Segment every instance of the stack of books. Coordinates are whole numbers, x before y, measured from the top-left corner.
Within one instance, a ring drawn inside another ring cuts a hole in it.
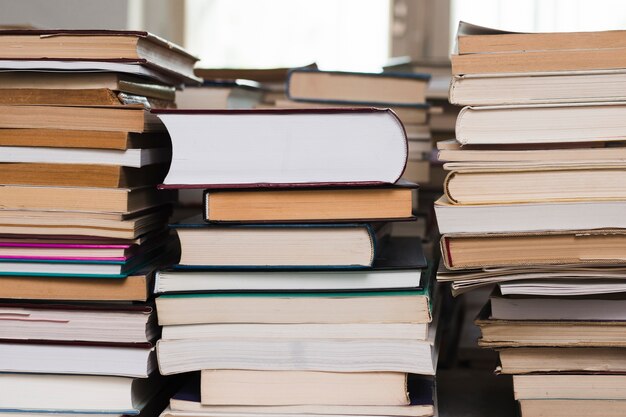
[[[243,413],[250,416],[307,414],[320,415],[430,416],[435,412],[433,379],[437,362],[436,319],[431,274],[418,239],[389,236],[389,221],[414,221],[412,210],[416,185],[400,179],[407,159],[407,139],[399,118],[386,109],[309,109],[205,111],[165,110],[156,112],[172,136],[173,160],[162,187],[204,189],[204,210],[191,219],[172,225],[180,240],[181,256],[177,265],[158,272],[156,284],[158,318],[164,332],[157,345],[158,364],[162,375],[202,372],[171,400],[165,415],[188,416],[213,416],[217,413]]]
[[[172,256],[167,237],[168,193],[159,192],[156,187],[166,173],[172,155],[167,133],[157,118],[148,112],[151,107],[173,107],[175,86],[195,80],[192,69],[196,59],[174,45],[144,32],[7,30],[0,32],[0,207],[0,398],[0,412],[60,415],[71,414],[135,414],[158,403],[156,395],[164,386],[157,372],[153,345],[159,333],[148,289],[153,271]]]
[[[626,238],[623,214],[626,207],[626,104],[623,51],[626,46],[626,31],[583,33],[509,33],[461,24],[458,40],[458,54],[451,57],[455,78],[449,95],[454,103],[468,105],[460,113],[456,128],[457,142],[441,143],[440,156],[449,172],[445,185],[445,195],[436,205],[445,270],[439,272],[439,279],[455,281],[457,292],[496,282],[500,283],[477,320],[482,332],[481,345],[499,350],[501,362],[499,372],[514,375],[515,398],[520,401],[523,417],[580,415],[609,416],[626,415],[625,320]]]

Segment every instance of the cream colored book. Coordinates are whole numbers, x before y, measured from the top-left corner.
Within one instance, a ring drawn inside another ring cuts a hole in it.
[[[403,373],[389,372],[362,372],[356,373],[284,371],[209,370],[202,370],[201,375],[201,403],[207,405],[239,405],[243,403],[247,405],[296,405],[300,404],[319,405],[377,405],[388,406],[409,405],[407,389],[407,375]]]
[[[599,373],[604,372],[608,369],[615,373],[626,373],[626,351],[622,348],[560,348],[544,347],[526,348],[507,348],[498,350],[501,364],[499,371],[504,374],[517,374],[558,372]]]
[[[534,399],[530,400],[519,400],[521,410],[523,417],[571,417],[577,415],[589,417],[623,417],[626,413],[626,400],[608,400],[604,399],[598,400],[582,399],[584,400],[560,399],[552,399],[548,400],[542,399],[536,400]]]
[[[626,400],[626,375],[600,375],[515,375],[513,379],[515,399],[519,400],[528,399],[561,399],[612,400]]]

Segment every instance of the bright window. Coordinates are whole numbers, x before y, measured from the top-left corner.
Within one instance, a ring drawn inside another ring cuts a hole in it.
[[[379,70],[389,57],[389,35],[390,5],[388,0],[186,0],[186,47],[201,58],[201,65],[209,67],[286,67],[303,65],[315,62],[324,69],[350,70]]]

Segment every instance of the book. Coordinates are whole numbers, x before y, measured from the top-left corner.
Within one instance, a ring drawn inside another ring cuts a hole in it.
[[[20,106],[0,105],[0,128],[37,129],[52,129],[85,130],[142,133],[146,132],[161,131],[163,127],[158,118],[141,107],[128,106],[124,107],[83,107],[61,106],[42,106],[24,105]]]
[[[92,344],[73,342],[64,343],[47,341],[43,343],[33,343],[28,341],[14,340],[1,340],[0,345],[0,372],[7,373],[64,374],[121,376],[136,378],[146,378],[157,369],[156,357],[151,344],[122,345],[104,344]]]
[[[586,265],[623,265],[626,236],[619,230],[601,229],[599,230],[553,231],[503,234],[468,234],[444,235],[441,239],[441,247],[444,264],[449,269],[469,269],[499,267],[585,264]]]
[[[567,201],[557,202],[549,201],[533,203],[518,203],[514,202],[503,204],[496,203],[484,204],[453,204],[444,196],[435,202],[434,206],[440,234],[474,233],[476,234],[499,233],[537,232],[550,230],[555,231],[606,229],[617,229],[626,228],[626,221],[622,214],[626,208],[626,202],[606,200],[602,201]]]
[[[480,327],[481,337],[478,342],[479,346],[495,348],[522,347],[622,347],[626,346],[625,331],[626,321],[569,320],[504,320],[491,318],[488,303],[481,312],[475,322]]]
[[[5,394],[0,399],[0,410],[8,412],[40,412],[51,413],[62,412],[69,413],[77,410],[88,413],[95,412],[116,414],[137,414],[147,401],[161,386],[160,378],[155,374],[150,378],[132,378],[113,376],[73,375],[35,374],[0,373],[0,390]]]
[[[33,30],[4,30],[0,32],[0,54],[3,59],[20,60],[48,59],[64,61],[81,60],[103,60],[122,61],[126,59],[133,60],[140,60],[142,64],[156,69],[179,79],[181,83],[187,81],[197,83],[198,79],[193,72],[193,68],[198,59],[180,47],[172,43],[147,32],[135,31],[91,30]]]
[[[444,183],[444,191],[449,201],[455,204],[497,204],[520,203],[561,202],[569,201],[581,202],[623,199],[626,194],[624,187],[626,179],[626,167],[622,162],[615,164],[608,163],[588,164],[558,164],[554,163],[524,164],[458,164],[446,164],[445,168],[451,170]]]
[[[140,210],[165,204],[171,195],[160,193],[153,187],[121,188],[57,187],[28,186],[12,185],[5,185],[0,188],[0,198],[3,202],[3,210],[63,211],[125,213],[135,212]]]
[[[212,323],[210,324],[169,325],[163,327],[161,338],[163,340],[192,339],[190,338],[215,339],[239,337],[274,339],[296,338],[309,339],[340,339],[344,338],[355,339],[391,339],[428,340],[429,323],[354,323],[346,324],[340,323],[324,324],[312,323],[304,324],[300,323],[282,324],[248,324],[242,323],[228,324]]]
[[[626,401],[622,400],[610,400],[604,399],[598,400],[586,399],[582,400],[564,399],[542,399],[536,400],[519,400],[521,411],[525,417],[541,417],[545,416],[558,417],[568,417],[577,413],[591,417],[618,417],[623,416],[626,411]]]
[[[276,417],[285,417],[306,414],[317,416],[324,415],[335,415],[386,416],[421,417],[432,416],[434,412],[433,402],[434,382],[433,377],[412,375],[408,380],[408,386],[410,405],[392,406],[373,405],[369,406],[321,405],[294,405],[272,406],[234,405],[208,405],[200,403],[200,385],[199,378],[192,377],[188,379],[186,384],[171,398],[169,408],[164,415],[195,417],[216,417],[227,412],[247,417],[271,416]]]
[[[372,266],[376,252],[377,238],[387,228],[379,228],[375,231],[369,224],[299,224],[211,226],[203,223],[199,215],[171,226],[176,230],[180,242],[181,252],[180,262],[173,268],[223,268],[227,269],[240,267],[249,268],[270,268],[303,267],[329,269],[336,267],[366,268]]]
[[[424,375],[434,375],[437,361],[437,349],[435,341],[436,323],[430,326],[429,338],[425,341],[395,339],[382,340],[328,339],[300,339],[296,338],[276,339],[251,339],[247,338],[158,340],[157,351],[160,373],[165,375],[209,369],[232,369],[251,370],[349,372],[390,372],[413,373]]]
[[[78,130],[71,130],[51,128],[47,129],[33,129],[27,128],[11,129],[0,129],[0,146],[17,146],[40,147],[96,149],[103,149],[124,150],[138,148],[169,147],[169,139],[166,133],[162,132],[143,133],[139,134],[135,133],[112,131]]]
[[[626,320],[626,314],[623,314],[626,301],[620,294],[601,296],[572,297],[505,296],[493,293],[490,298],[492,318],[496,319],[511,320],[582,320],[615,321]]]
[[[394,185],[364,188],[329,188],[304,190],[261,188],[250,190],[206,190],[204,194],[204,217],[206,221],[220,223],[297,222],[320,222],[327,221],[340,222],[393,220],[406,220],[413,219],[413,202],[417,187],[416,184],[401,180]]]
[[[570,70],[585,70],[625,68],[620,55],[614,52],[624,48],[621,31],[594,32],[546,33],[518,33],[501,31],[460,22],[457,36],[458,52],[451,57],[453,74],[537,72],[546,72]]]
[[[102,279],[67,277],[31,276],[0,276],[0,298],[18,300],[41,300],[72,301],[117,301],[121,302],[138,301],[146,301],[151,293],[151,287],[153,275],[152,271],[141,270],[121,279]]]
[[[96,164],[84,165],[73,163],[68,164],[50,163],[1,163],[0,168],[0,183],[7,185],[17,185],[71,187],[116,188],[130,188],[143,187],[149,185],[155,185],[161,182],[165,176],[168,168],[166,164],[158,164],[146,165],[140,168]],[[80,171],[80,175],[75,174]]]
[[[498,350],[501,365],[498,371],[504,374],[564,373],[576,373],[580,374],[591,373],[626,373],[626,365],[623,348],[601,347],[582,348],[574,347],[563,348],[545,347],[538,347],[528,348],[520,347],[518,348],[506,348]]]
[[[173,156],[169,172],[163,183],[162,188],[211,188],[228,186],[253,187],[263,184],[271,186],[284,185],[295,186],[318,185],[374,185],[394,183],[400,178],[406,162],[407,143],[403,128],[397,117],[390,111],[370,109],[296,109],[290,110],[241,110],[219,111],[162,110],[153,112],[161,118],[172,138]],[[260,136],[258,132],[267,132]]]
[[[516,400],[529,399],[591,399],[614,400],[622,400],[626,399],[626,376],[622,375],[514,375],[513,380]]]
[[[118,92],[108,89],[90,89],[86,90],[68,89],[28,89],[0,88],[0,105],[45,105],[68,106],[142,106],[146,108],[155,107],[161,107],[166,108],[175,107],[173,100],[167,100],[144,97],[140,95]]]
[[[289,72],[287,80],[287,98],[297,101],[319,102],[328,103],[332,102],[356,104],[393,106],[395,104],[402,104],[420,106],[426,104],[426,89],[430,78],[429,74],[403,73],[367,73],[328,71],[304,68],[296,68]]]
[[[20,302],[12,302],[0,304],[0,327],[2,334],[8,335],[7,339],[35,340],[44,341],[72,341],[126,343],[146,343],[154,340],[159,334],[159,330],[156,324],[156,314],[152,306],[141,306],[106,304],[57,304],[40,304]]]
[[[40,94],[44,90],[109,90],[168,101],[175,101],[175,87],[159,83],[150,82],[143,78],[112,72],[80,72],[76,71],[56,72],[12,71],[0,72],[0,83],[4,89],[25,90],[37,90]]]
[[[22,163],[45,164],[61,164],[100,165],[119,166],[139,168],[155,164],[168,163],[170,156],[169,148],[136,149],[116,150],[44,147],[3,146],[0,158],[0,163]],[[89,165],[83,168],[89,169]]]
[[[0,240],[0,259],[31,259],[54,260],[83,260],[124,261],[139,252],[140,248],[145,251],[148,247],[152,248],[162,243],[154,239],[141,245],[98,242],[91,240],[82,243],[78,240],[74,241],[65,240],[45,239],[8,239],[4,240]]]
[[[176,104],[178,109],[253,109],[260,101],[263,94],[262,85],[253,81],[236,79],[238,80],[224,80],[206,81],[200,86],[190,86],[176,93]]]
[[[156,299],[159,323],[161,326],[192,324],[225,323],[288,324],[293,323],[346,324],[369,323],[427,323],[431,321],[430,293],[428,289],[410,291],[358,292],[286,293],[215,293],[162,295]]]
[[[626,106],[618,102],[607,102],[589,103],[576,103],[464,107],[459,114],[456,125],[456,138],[462,145],[497,144],[570,143],[581,142],[592,142],[623,141],[626,137],[626,125],[622,121],[626,114]]]
[[[300,404],[319,405],[364,405],[391,406],[408,405],[410,402],[407,391],[407,374],[390,372],[375,372],[348,373],[305,371],[257,371],[235,370],[202,370],[201,375],[201,403],[208,405],[240,405],[244,403],[251,406],[260,405],[296,405]]]
[[[583,296],[621,293],[625,292],[626,286],[622,279],[626,276],[626,270],[614,268],[606,268],[602,269],[598,269],[594,272],[586,271],[588,276],[579,273],[579,277],[574,276],[570,278],[552,279],[550,275],[546,274],[546,278],[539,281],[521,281],[501,282],[497,285],[503,295],[527,295],[560,296],[566,295],[573,296]],[[563,272],[562,275],[568,277],[567,272]]]
[[[225,292],[232,291],[236,292],[315,291],[383,290],[414,289],[429,285],[430,273],[426,270],[427,264],[419,239],[408,237],[403,238],[391,237],[383,246],[375,258],[371,270],[314,271],[316,270],[300,271],[262,268],[256,269],[191,271],[173,269],[157,271],[155,293],[211,292],[216,291]]]
[[[623,101],[626,95],[622,86],[626,83],[626,72],[621,69],[615,70],[568,71],[544,73],[480,74],[457,75],[452,78],[452,82],[450,86],[449,99],[452,104],[464,106],[468,105],[475,106],[503,105],[508,104],[534,104],[580,102],[606,102]]]
[[[587,142],[583,143],[533,144],[479,145],[467,145],[461,146],[455,139],[439,141],[437,142],[438,160],[445,162],[486,164],[487,163],[548,163],[554,164],[575,163],[587,163],[591,164],[608,163],[616,163],[626,159],[626,147],[624,142]]]

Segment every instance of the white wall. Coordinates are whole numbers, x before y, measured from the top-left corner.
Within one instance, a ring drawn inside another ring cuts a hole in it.
[[[0,25],[27,24],[40,28],[51,29],[125,29],[128,25],[128,0],[0,0]]]

